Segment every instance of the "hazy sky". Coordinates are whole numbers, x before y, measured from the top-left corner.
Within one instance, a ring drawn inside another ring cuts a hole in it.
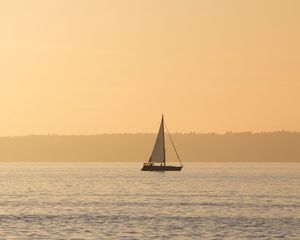
[[[245,131],[300,130],[300,0],[253,0],[249,1],[233,0],[109,0],[105,1],[97,0],[0,0],[0,135],[49,134],[86,134],[128,132],[154,132],[158,130],[160,114],[165,113],[169,127],[174,131],[220,132],[229,131]]]

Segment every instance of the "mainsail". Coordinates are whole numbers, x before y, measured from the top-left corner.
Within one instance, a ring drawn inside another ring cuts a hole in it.
[[[158,134],[156,140],[153,151],[149,160],[149,162],[154,163],[165,163],[165,151],[164,126],[164,120],[162,116],[162,119]]]

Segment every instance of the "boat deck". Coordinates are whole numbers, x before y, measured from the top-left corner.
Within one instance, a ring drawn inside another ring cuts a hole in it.
[[[181,171],[182,167],[183,166],[159,166],[151,165],[153,166],[149,165],[144,165],[142,169],[140,170],[143,171]]]

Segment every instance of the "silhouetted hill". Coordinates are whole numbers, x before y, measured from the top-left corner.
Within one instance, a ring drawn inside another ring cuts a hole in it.
[[[76,162],[81,161],[85,162],[118,161],[135,161],[142,162],[147,161],[152,150],[156,135],[152,134],[110,134],[106,135],[82,136],[57,136],[59,135],[48,136],[0,137],[0,162],[22,162],[26,161],[35,162],[65,162],[72,161]],[[193,134],[195,133],[183,134],[177,133],[173,135],[173,139],[183,160],[196,162],[207,161],[211,162],[215,161],[224,162],[228,161],[239,162],[300,162],[300,133],[283,132],[263,133],[247,133],[205,134]],[[173,159],[172,153],[168,153],[169,158]]]

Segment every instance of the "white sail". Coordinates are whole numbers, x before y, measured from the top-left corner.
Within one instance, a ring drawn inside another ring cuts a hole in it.
[[[154,147],[153,151],[149,160],[149,162],[154,163],[164,163],[165,161],[165,155],[164,130],[164,119],[162,118],[161,124],[159,130]]]

